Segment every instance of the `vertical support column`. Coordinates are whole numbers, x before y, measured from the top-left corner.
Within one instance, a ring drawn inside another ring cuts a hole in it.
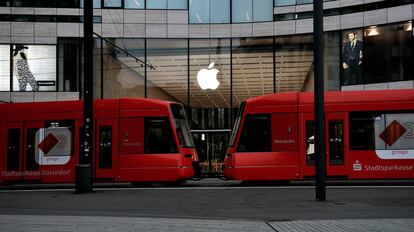
[[[324,61],[323,52],[323,0],[313,0],[314,18],[314,72],[315,76],[314,81],[315,122],[316,131],[315,138],[316,148],[315,152],[316,156],[316,162],[315,169],[316,177],[316,201],[326,201],[326,186],[325,182],[326,174],[326,157],[325,124],[324,101],[324,78],[323,65]]]
[[[84,3],[84,79],[83,98],[84,102],[83,107],[83,123],[84,127],[83,136],[81,143],[83,147],[80,152],[79,163],[76,167],[76,193],[89,193],[93,191],[92,182],[93,141],[93,84],[93,27],[93,0],[85,0]]]

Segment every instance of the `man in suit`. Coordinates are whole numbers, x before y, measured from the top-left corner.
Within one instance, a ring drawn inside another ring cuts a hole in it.
[[[348,34],[349,41],[344,45],[342,55],[342,67],[344,71],[344,85],[356,84],[361,83],[361,75],[362,53],[362,41],[357,40],[357,34],[354,30]]]

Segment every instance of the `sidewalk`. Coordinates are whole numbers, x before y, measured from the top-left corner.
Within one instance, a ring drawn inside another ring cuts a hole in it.
[[[26,215],[0,215],[0,231],[30,231],[34,232],[38,231],[47,232],[52,231],[56,232],[63,231],[84,231],[88,232],[97,231],[101,232],[114,231],[124,232],[135,231],[165,231],[174,232],[207,231],[212,232],[219,231],[236,232],[245,231],[258,232],[263,231],[268,232],[281,231],[323,231],[330,232],[353,231],[363,232],[374,231],[383,231],[390,232],[394,231],[403,232],[410,232],[414,231],[414,219],[373,219],[355,220],[351,219],[345,220],[321,220],[273,222],[257,221],[215,220],[187,219],[157,218],[114,217],[70,216],[48,216]]]

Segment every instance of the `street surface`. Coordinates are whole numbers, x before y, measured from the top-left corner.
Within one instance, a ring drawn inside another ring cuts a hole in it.
[[[282,186],[262,185],[242,185],[238,182],[208,179],[197,182],[189,182],[180,187],[157,186],[153,187],[131,187],[127,185],[119,184],[108,186],[102,184],[97,186],[93,194],[75,194],[72,185],[42,186],[4,186],[0,188],[0,231],[159,231],[353,231],[357,229],[361,231],[414,231],[414,185],[410,183],[402,184],[398,182],[385,185],[380,182],[341,184],[327,187],[327,202],[315,202],[315,189],[307,182]]]

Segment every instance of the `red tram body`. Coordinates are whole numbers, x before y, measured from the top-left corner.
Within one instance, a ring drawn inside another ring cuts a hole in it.
[[[403,179],[414,178],[414,90],[380,90],[370,91],[325,92],[326,146],[326,165],[327,177],[350,179]],[[261,96],[249,99],[242,103],[236,121],[225,160],[224,174],[227,179],[248,180],[298,180],[315,177],[314,129],[314,106],[313,93],[281,93]]]
[[[94,135],[93,178],[97,181],[138,182],[174,182],[190,179],[194,177],[198,160],[182,104],[152,99],[108,99],[94,101]],[[48,183],[62,183],[75,181],[75,166],[79,160],[79,153],[83,146],[79,145],[83,121],[83,103],[79,101],[64,101],[62,102],[12,103],[0,104],[0,183],[18,183],[25,182]]]

